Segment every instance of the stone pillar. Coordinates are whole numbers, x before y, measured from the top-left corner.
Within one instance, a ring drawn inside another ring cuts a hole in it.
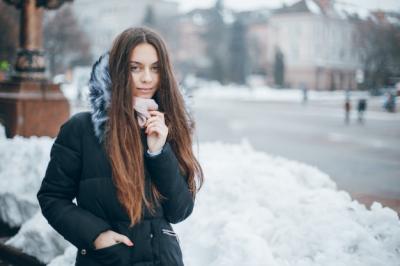
[[[17,59],[15,67],[16,73],[16,77],[24,78],[43,79],[45,78],[45,64],[42,37],[42,26],[43,8],[36,8],[36,0],[25,0],[21,8],[20,35],[20,49],[17,55]]]
[[[43,7],[52,8],[58,8],[65,0],[4,0],[8,3],[14,5],[21,10],[20,35],[20,48],[18,51],[15,67],[15,75],[9,80],[0,82],[0,123],[4,125],[6,129],[6,135],[10,138],[18,135],[26,137],[33,136],[47,136],[54,137],[57,135],[60,125],[69,118],[69,104],[60,89],[59,85],[51,83],[45,76],[45,61],[43,48],[42,25]]]
[[[54,137],[57,135],[60,125],[69,118],[69,104],[60,90],[59,85],[50,83],[45,80],[11,80],[0,83],[0,123],[4,125],[6,129],[6,137],[11,138],[17,135],[26,137],[33,136],[47,136]]]

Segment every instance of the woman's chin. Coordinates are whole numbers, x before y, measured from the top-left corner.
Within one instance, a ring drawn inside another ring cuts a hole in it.
[[[133,96],[146,99],[151,99],[152,98],[154,94],[136,94]]]

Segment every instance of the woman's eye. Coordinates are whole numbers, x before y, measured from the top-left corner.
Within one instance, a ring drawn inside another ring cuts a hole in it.
[[[158,72],[159,71],[159,67],[158,66],[154,66],[153,68],[152,66],[152,71],[154,72]]]
[[[132,72],[138,72],[140,70],[138,66],[131,66],[130,69]]]

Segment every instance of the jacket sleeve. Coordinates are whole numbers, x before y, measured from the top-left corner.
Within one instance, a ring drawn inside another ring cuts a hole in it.
[[[194,206],[194,201],[185,178],[180,174],[178,161],[169,143],[166,143],[161,153],[155,156],[151,156],[146,153],[145,156],[145,161],[147,169],[151,176],[152,180],[161,194],[166,198],[162,203],[165,218],[171,223],[177,223],[182,221],[190,215]]]
[[[53,228],[67,240],[78,248],[94,248],[94,241],[99,234],[111,228],[109,224],[102,219],[94,215],[88,211],[74,204],[72,200],[77,196],[82,165],[81,154],[80,122],[77,117],[73,117],[60,127],[60,131],[51,149],[49,163],[37,197],[43,214]]]

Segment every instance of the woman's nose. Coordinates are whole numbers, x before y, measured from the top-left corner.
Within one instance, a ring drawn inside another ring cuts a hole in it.
[[[149,69],[145,69],[142,76],[142,82],[148,83],[152,81],[152,77]]]

